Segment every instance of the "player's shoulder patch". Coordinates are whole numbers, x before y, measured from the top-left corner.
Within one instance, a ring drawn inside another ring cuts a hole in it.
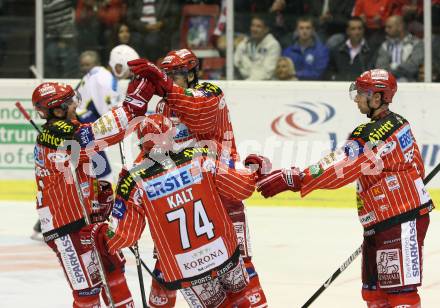
[[[145,168],[141,168],[134,166],[130,171],[126,171],[126,169],[120,176],[117,185],[116,190],[116,194],[125,200],[128,201],[132,192],[136,185],[136,180],[141,179],[143,179],[147,177],[147,171]]]
[[[405,119],[398,115],[393,113],[391,113],[383,118],[376,121],[371,121],[367,123],[360,125],[354,129],[350,136],[350,139],[357,140],[365,142],[370,142],[374,143],[380,141],[384,141],[403,125],[408,122]]]
[[[203,92],[208,96],[215,95],[213,96],[218,96],[222,94],[223,93],[221,89],[216,85],[212,83],[208,82],[202,82],[204,83],[197,84],[195,87],[195,89]]]
[[[37,143],[47,147],[56,149],[58,147],[63,145],[65,140],[72,140],[75,132],[78,126],[71,122],[66,120],[56,120],[56,121],[44,124],[42,132],[37,136]]]

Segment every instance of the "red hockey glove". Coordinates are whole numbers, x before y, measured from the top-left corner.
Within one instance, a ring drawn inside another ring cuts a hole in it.
[[[98,224],[93,224],[83,227],[79,233],[80,237],[80,241],[85,249],[94,249],[99,252],[103,262],[104,267],[107,271],[111,272],[118,268],[122,269],[125,263],[125,260],[121,252],[116,253],[115,255],[111,255],[108,250],[106,238],[108,238],[107,232],[108,230],[108,225],[105,223],[96,223]]]
[[[284,191],[289,190],[296,192],[301,189],[301,174],[299,168],[293,167],[291,169],[287,169],[275,170],[270,174],[260,179],[257,183],[257,191],[260,192],[266,198],[274,196],[279,193]]]
[[[127,108],[129,112],[136,116],[140,116],[144,115],[147,111],[148,103],[154,94],[155,89],[154,84],[145,79],[134,79],[129,82],[126,96],[124,100],[123,105]]]
[[[272,165],[269,159],[263,156],[258,155],[254,154],[249,154],[246,158],[244,162],[244,165],[249,168],[254,172],[257,172],[258,177],[261,177],[262,175],[266,175],[271,171],[272,167]]]
[[[92,223],[103,222],[107,220],[111,212],[114,202],[114,194],[112,186],[110,182],[102,180],[99,180],[98,183],[99,187],[98,194],[98,204],[92,208],[92,212],[91,217]]]
[[[165,96],[172,90],[173,82],[172,78],[170,78],[161,70],[155,65],[149,61],[145,59],[138,59],[127,62],[127,63],[131,71],[136,75],[147,79],[153,83],[155,87],[155,94],[161,97]]]

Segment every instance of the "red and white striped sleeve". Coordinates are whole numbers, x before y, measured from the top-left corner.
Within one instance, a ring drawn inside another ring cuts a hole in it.
[[[172,91],[168,95],[166,99],[167,104],[172,111],[178,113],[179,118],[192,132],[198,134],[209,133],[215,129],[220,109],[219,108],[220,102],[223,97],[223,93],[217,94],[203,90],[191,89],[184,89],[174,84]]]
[[[371,170],[374,166],[374,162],[378,162],[374,151],[363,147],[365,143],[361,140],[350,140],[343,149],[339,149],[322,158],[318,163],[310,166],[304,170],[305,177],[302,179],[301,192],[302,197],[317,189],[337,189],[357,180],[363,173],[368,173],[367,169]]]
[[[241,201],[250,197],[255,190],[256,182],[256,175],[248,170],[247,169],[239,170],[234,169],[230,168],[225,164],[219,163],[217,169],[214,179],[215,179],[216,186],[219,193],[222,196],[233,201]]]
[[[143,208],[140,206],[135,204],[133,200],[133,190],[132,195],[128,201],[122,199],[117,197],[112,213],[110,221],[111,221],[110,230],[114,232],[114,234],[107,242],[109,248],[109,252],[113,254],[121,248],[133,246],[140,238],[146,224],[145,221],[145,214]]]

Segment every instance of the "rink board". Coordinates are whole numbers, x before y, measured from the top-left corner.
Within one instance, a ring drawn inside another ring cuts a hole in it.
[[[345,187],[335,190],[320,190],[313,192],[304,198],[301,198],[298,193],[286,192],[269,199],[265,199],[259,194],[255,192],[252,197],[245,201],[246,205],[251,206],[271,206],[269,207],[286,206],[323,207],[334,208],[356,208],[355,187]],[[0,201],[31,201],[35,200],[36,190],[35,182],[31,180],[16,180],[12,181],[0,181]],[[440,204],[440,189],[428,189],[435,204]]]
[[[270,81],[262,82],[228,81],[216,82],[224,91],[234,129],[238,150],[242,157],[251,152],[257,152],[270,158],[275,168],[295,165],[302,168],[317,161],[332,149],[343,144],[348,134],[359,124],[367,121],[366,117],[360,114],[355,104],[348,99],[349,82],[282,82]],[[25,120],[14,106],[15,101],[20,100],[36,122],[41,123],[31,106],[30,99],[34,87],[38,84],[37,80],[18,80],[0,80],[0,180],[32,180],[34,176],[33,171],[33,148],[35,140],[35,131]],[[439,84],[415,83],[398,84],[399,89],[392,105],[392,110],[401,114],[409,120],[423,157],[427,174],[440,160],[440,130],[438,126],[438,116],[440,109],[438,102]],[[125,140],[127,161],[131,162],[137,154],[136,139],[130,136]],[[114,146],[109,149],[108,154],[114,170],[120,170],[120,159],[118,146]],[[440,188],[440,177],[436,177],[430,184],[431,188]],[[156,96],[149,105],[149,111],[153,113],[157,100]],[[79,80],[66,80],[68,84],[76,85]]]

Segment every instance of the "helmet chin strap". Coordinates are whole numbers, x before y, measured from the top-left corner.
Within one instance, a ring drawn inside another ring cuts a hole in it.
[[[368,99],[367,103],[369,110],[368,114],[367,112],[367,117],[371,119],[373,119],[373,116],[375,112],[376,111],[382,107],[382,106],[386,104],[381,100],[380,105],[376,108],[371,107],[370,104],[370,103],[372,99]]]

